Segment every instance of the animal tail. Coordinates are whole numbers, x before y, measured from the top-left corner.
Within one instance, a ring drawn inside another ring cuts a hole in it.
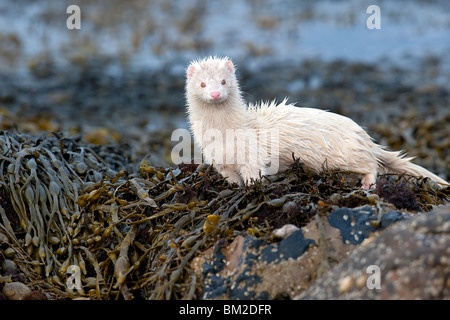
[[[389,151],[382,149],[380,154],[378,158],[384,168],[391,172],[400,174],[405,173],[417,177],[426,177],[430,178],[440,185],[443,186],[449,186],[450,184],[448,182],[424,168],[411,162],[413,158],[411,157],[408,158],[401,154],[401,152]]]

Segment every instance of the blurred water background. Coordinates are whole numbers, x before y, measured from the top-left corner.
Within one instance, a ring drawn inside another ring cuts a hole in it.
[[[349,116],[367,128],[375,139],[394,148],[402,148],[419,158],[417,162],[448,178],[450,170],[450,2],[445,0],[383,1],[348,0],[344,1],[252,0],[246,1],[166,0],[98,1],[3,0],[0,4],[0,129],[37,133],[45,131],[62,131],[68,135],[80,135],[89,142],[99,144],[123,143],[132,146],[137,158],[153,152],[155,162],[170,163],[171,133],[174,128],[188,128],[185,113],[184,86],[184,70],[191,59],[211,55],[230,56],[237,65],[239,78],[247,100],[282,99],[286,96],[300,105],[327,109]],[[81,8],[81,29],[69,30],[65,24],[70,15],[66,10],[72,4]],[[368,30],[366,23],[371,14],[365,11],[373,3],[381,9],[381,29]]]

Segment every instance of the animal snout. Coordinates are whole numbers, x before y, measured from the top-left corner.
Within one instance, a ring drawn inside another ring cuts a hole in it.
[[[220,96],[220,92],[218,91],[212,91],[211,93],[210,91],[210,96],[214,99],[218,99]]]

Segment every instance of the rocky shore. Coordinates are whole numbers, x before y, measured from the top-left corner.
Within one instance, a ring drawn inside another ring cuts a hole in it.
[[[165,67],[151,72],[129,72],[116,77],[105,75],[102,63],[92,61],[68,72],[43,61],[34,65],[32,78],[0,77],[0,142],[3,154],[0,158],[0,299],[355,299],[441,299],[450,297],[448,240],[450,188],[439,189],[430,181],[408,177],[382,176],[375,190],[364,191],[359,188],[358,179],[348,173],[328,171],[313,177],[299,162],[268,184],[242,188],[230,186],[210,166],[189,164],[173,165],[169,156],[174,143],[169,139],[174,128],[186,128],[183,73],[171,72]],[[338,61],[328,63],[318,60],[310,60],[298,65],[272,65],[255,72],[242,66],[238,73],[248,101],[289,97],[299,105],[323,108],[349,116],[365,127],[378,142],[416,157],[415,162],[450,180],[450,90],[439,83],[441,64],[437,57],[419,61],[425,72],[419,74],[394,66],[384,66]],[[72,274],[67,270],[72,264],[79,267],[82,287],[69,289]]]

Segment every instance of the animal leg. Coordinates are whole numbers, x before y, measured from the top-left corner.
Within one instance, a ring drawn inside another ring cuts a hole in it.
[[[361,182],[362,184],[362,189],[368,190],[369,189],[372,187],[375,187],[376,178],[376,174],[365,174],[362,178]]]
[[[237,172],[230,167],[228,166],[216,166],[217,171],[231,184],[234,183],[236,183],[241,186],[243,185],[243,183],[242,179]]]

